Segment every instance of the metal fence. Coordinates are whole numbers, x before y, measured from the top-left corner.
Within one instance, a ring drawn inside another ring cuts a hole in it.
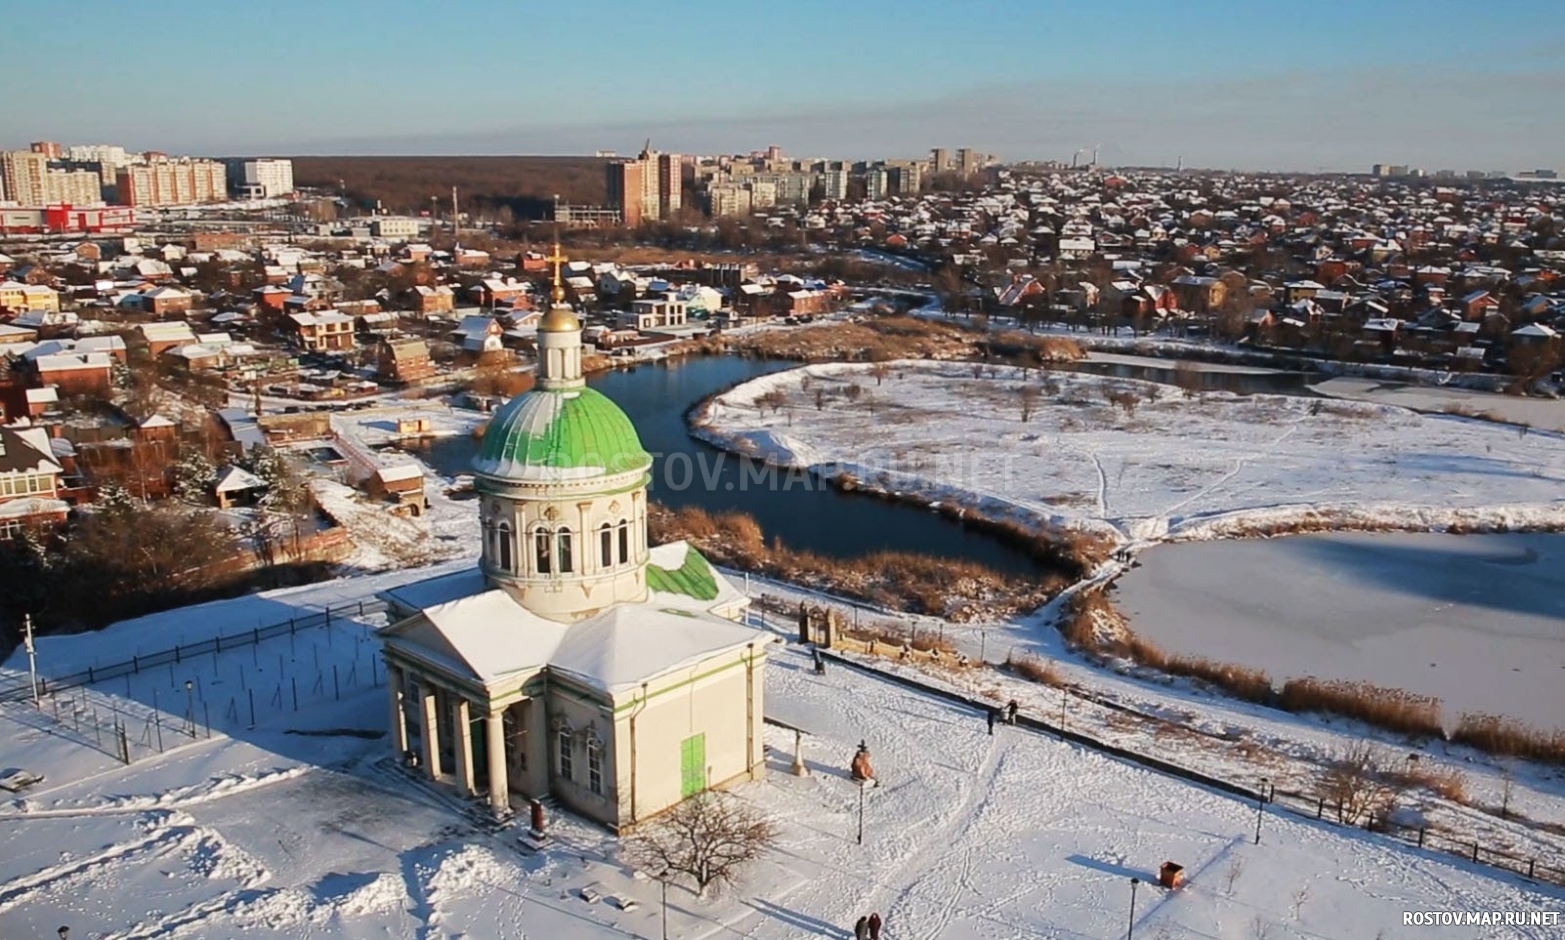
[[[336,607],[328,607],[318,613],[291,617],[287,620],[246,630],[216,635],[206,640],[176,646],[107,665],[94,666],[82,671],[61,676],[39,677],[39,695],[91,686],[109,680],[138,674],[147,669],[181,663],[187,659],[255,645],[270,639],[320,627],[331,628],[333,617],[364,616],[384,611],[388,606],[379,600],[357,602]],[[0,687],[0,703],[29,701],[34,697],[31,679]]]
[[[1042,717],[1024,714],[1017,715],[1017,725],[1067,740],[1154,771],[1330,825],[1366,829],[1423,849],[1452,855],[1470,862],[1508,872],[1533,880],[1565,887],[1565,862],[1558,858],[1541,858],[1493,847],[1440,826],[1406,826],[1372,815],[1360,820],[1350,820],[1340,807],[1316,794],[1271,789],[1257,790],[1253,781],[1237,781],[1176,764],[1066,727]],[[994,709],[993,703],[972,698],[956,691],[900,673],[886,671],[829,650],[820,652],[836,661],[887,680],[985,712]],[[1061,692],[1081,699],[1067,688]]]

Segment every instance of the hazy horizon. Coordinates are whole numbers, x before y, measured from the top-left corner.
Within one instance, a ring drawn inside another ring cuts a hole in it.
[[[689,153],[743,153],[777,143],[790,155],[855,159],[923,156],[932,147],[973,147],[1008,160],[1060,159],[1100,146],[1102,163],[1264,171],[1363,172],[1376,161],[1437,169],[1521,170],[1556,166],[1565,150],[1565,123],[1545,119],[1565,88],[1565,32],[1540,0],[1501,0],[1478,13],[1451,0],[1386,0],[1371,8],[1336,0],[1295,8],[1254,9],[1196,0],[1168,8],[1151,0],[1127,0],[1110,10],[1034,0],[972,0],[960,9],[913,1],[890,13],[811,0],[739,13],[715,0],[692,0],[678,11],[620,0],[585,0],[566,9],[522,10],[504,0],[468,0],[442,8],[400,0],[280,1],[265,10],[275,36],[231,8],[203,8],[146,0],[131,19],[105,0],[85,0],[55,14],[18,20],[4,147],[45,139],[209,155],[586,155],[600,149],[634,153],[648,137],[659,149]],[[92,57],[72,57],[67,81],[56,61],[62,48],[97,49]]]

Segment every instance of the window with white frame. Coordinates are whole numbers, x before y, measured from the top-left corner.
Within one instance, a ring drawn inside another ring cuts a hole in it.
[[[573,767],[572,736],[569,727],[561,727],[557,733],[559,774],[563,778],[567,780],[573,779]]]
[[[602,795],[603,791],[602,766],[602,744],[595,739],[588,742],[588,755],[589,789],[593,794]]]

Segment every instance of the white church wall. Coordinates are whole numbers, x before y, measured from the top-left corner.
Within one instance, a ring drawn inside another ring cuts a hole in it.
[[[641,697],[639,689],[619,702],[616,748],[621,770],[620,815],[627,825],[634,817],[642,821],[683,800],[682,745],[691,736],[705,735],[705,784],[718,787],[760,768],[762,749],[764,646],[759,640],[753,648],[753,677],[747,677],[746,659],[752,654],[748,649],[711,658],[650,684],[646,706],[632,705]],[[632,751],[629,715],[636,714],[634,768],[634,813],[631,804]],[[753,679],[754,708],[746,709]]]

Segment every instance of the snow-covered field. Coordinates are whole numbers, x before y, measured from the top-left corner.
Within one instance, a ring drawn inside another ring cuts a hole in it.
[[[1112,527],[1129,540],[1232,535],[1252,524],[1285,524],[1313,514],[1337,515],[1363,524],[1413,528],[1461,522],[1518,526],[1565,526],[1565,447],[1558,438],[1451,416],[1427,416],[1393,406],[1276,396],[1201,393],[1190,399],[1177,389],[1152,383],[1000,367],[977,378],[970,364],[897,362],[881,382],[860,365],[817,365],[758,378],[716,398],[698,418],[701,434],[726,446],[786,463],[850,472],[862,482],[935,500],[958,500],[989,516],[1014,515]],[[1026,386],[1041,390],[1026,421],[1022,414]],[[780,391],[786,404],[774,411],[761,398]],[[1130,407],[1107,399],[1122,392]]]
[[[677,938],[847,936],[856,917],[878,909],[890,939],[1117,938],[1128,926],[1132,876],[1138,879],[1134,933],[1149,937],[1547,937],[1558,927],[1406,928],[1404,910],[1560,910],[1565,894],[1366,834],[1268,813],[1259,847],[1253,844],[1256,808],[1017,728],[987,736],[979,714],[841,666],[816,677],[801,650],[779,647],[767,681],[769,714],[806,730],[807,778],[787,775],[794,735],[769,728],[771,776],[737,791],[778,820],[781,842],[736,892],[703,902],[678,885],[669,892],[669,935]],[[127,767],[40,727],[12,704],[0,711],[0,754],[50,776],[35,792],[0,808],[7,852],[0,854],[0,936],[45,936],[66,923],[77,937],[661,937],[658,884],[624,867],[612,839],[565,818],[555,820],[555,848],[539,855],[522,854],[511,831],[494,833],[388,765],[385,739],[288,734],[301,729],[379,729],[385,721],[384,691],[374,688],[318,702],[307,719],[279,715],[253,729],[239,725]],[[113,628],[99,640],[104,652],[203,624],[257,615],[254,598]],[[396,579],[381,575],[279,593],[269,603],[301,609],[345,601]],[[858,740],[868,741],[882,785],[864,792],[864,845],[855,841],[860,792],[846,776],[847,762]],[[82,662],[93,651],[81,637],[43,641],[44,662]],[[1192,882],[1174,894],[1149,884],[1165,859],[1185,865]],[[580,898],[586,886],[637,902],[632,910]],[[250,651],[223,653],[249,663]]]

